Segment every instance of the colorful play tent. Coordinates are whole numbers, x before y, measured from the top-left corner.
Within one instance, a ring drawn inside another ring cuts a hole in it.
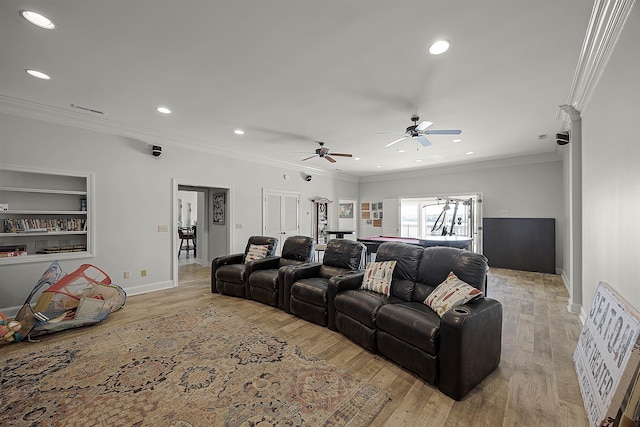
[[[26,302],[16,316],[15,320],[21,322],[23,326],[22,335],[32,337],[62,330],[94,324],[102,321],[111,313],[120,309],[126,303],[126,293],[121,287],[112,283],[108,275],[101,269],[90,264],[83,264],[71,273],[65,274],[57,261],[54,261],[44,273],[27,298]]]

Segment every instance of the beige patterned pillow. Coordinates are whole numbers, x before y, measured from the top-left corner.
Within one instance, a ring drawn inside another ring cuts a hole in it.
[[[452,272],[451,272],[445,281],[438,285],[423,302],[430,307],[442,318],[445,312],[470,301],[483,295],[480,290],[467,284],[461,280]]]
[[[245,258],[245,263],[259,259],[263,258],[267,255],[268,249],[268,245],[257,245],[251,244]]]
[[[361,284],[361,289],[366,289],[389,296],[390,296],[390,290],[393,273],[393,271],[396,265],[396,261],[394,259],[393,261],[375,262],[368,264],[365,271],[362,286]]]

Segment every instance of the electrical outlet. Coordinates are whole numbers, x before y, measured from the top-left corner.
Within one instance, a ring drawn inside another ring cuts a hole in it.
[[[140,273],[141,277],[146,277],[147,275],[147,271],[146,269],[142,269]]]
[[[126,279],[129,279],[130,277],[130,272],[126,271],[125,271],[123,276],[125,280]]]
[[[160,232],[168,232],[168,226],[166,225],[158,225],[157,229],[159,233]]]

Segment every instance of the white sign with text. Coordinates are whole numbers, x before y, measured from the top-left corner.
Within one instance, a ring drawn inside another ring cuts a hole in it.
[[[584,403],[591,426],[596,427],[614,425],[624,397],[628,390],[640,358],[640,347],[638,341],[640,334],[640,314],[606,283],[600,282],[594,296],[593,302],[579,339],[577,347],[573,357]]]

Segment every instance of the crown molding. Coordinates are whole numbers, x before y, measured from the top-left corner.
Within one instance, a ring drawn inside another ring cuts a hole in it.
[[[584,112],[592,94],[609,60],[622,31],[630,15],[635,0],[595,0],[578,61],[567,104],[580,112]],[[565,111],[559,108],[558,117],[563,117],[567,124],[571,121]]]
[[[317,175],[328,176],[351,182],[358,182],[358,178],[344,173],[329,171],[309,166],[302,167],[297,164],[282,161],[272,160],[267,161],[263,158],[249,153],[240,153],[207,145],[205,141],[194,141],[183,136],[155,130],[127,123],[110,120],[106,118],[79,111],[75,111],[2,95],[0,95],[0,112],[4,113],[102,133],[136,139],[150,144],[171,146],[203,153],[274,167],[282,168],[291,171],[312,172]]]
[[[399,172],[393,172],[371,176],[361,177],[359,182],[374,182],[413,178],[445,174],[466,172],[504,167],[562,161],[562,159],[557,151],[540,154],[524,156],[494,159],[483,161],[453,165]]]

